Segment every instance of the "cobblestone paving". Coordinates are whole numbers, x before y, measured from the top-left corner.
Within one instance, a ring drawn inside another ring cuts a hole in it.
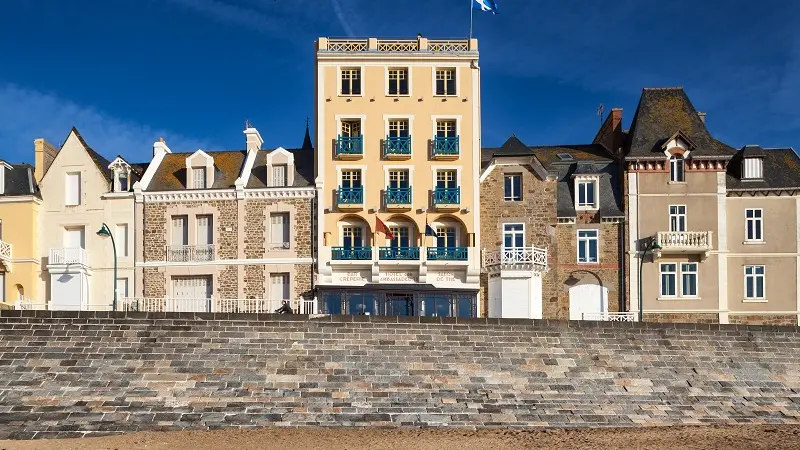
[[[0,438],[22,439],[155,430],[207,429],[262,426],[342,426],[573,427],[618,427],[687,424],[800,424],[800,331],[795,327],[687,324],[683,325],[625,324],[508,320],[405,319],[373,317],[319,317],[133,313],[129,314],[1,311],[0,316]]]

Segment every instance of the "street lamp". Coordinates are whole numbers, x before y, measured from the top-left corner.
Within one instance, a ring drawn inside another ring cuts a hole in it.
[[[639,291],[638,299],[639,317],[639,322],[643,322],[643,305],[642,282],[642,274],[643,264],[647,253],[650,251],[660,250],[662,247],[655,241],[657,240],[651,238],[650,240],[645,243],[643,252],[640,258],[639,265],[638,291]]]
[[[104,222],[96,234],[103,238],[110,237],[111,239],[112,246],[114,258],[113,275],[113,297],[112,310],[115,311],[117,310],[117,259],[116,248],[114,239],[113,235],[107,225]]]

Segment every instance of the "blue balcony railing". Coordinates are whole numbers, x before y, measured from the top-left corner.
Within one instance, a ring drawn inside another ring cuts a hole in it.
[[[420,256],[419,247],[380,247],[379,252],[379,259],[384,260],[418,260]]]
[[[385,203],[388,205],[410,205],[412,201],[412,193],[411,188],[397,188],[387,187],[385,194]]]
[[[401,136],[397,137],[387,136],[385,142],[385,155],[411,155],[411,136]]]
[[[363,204],[363,193],[364,191],[363,186],[353,187],[342,187],[340,186],[338,190],[337,200],[339,204]]]
[[[344,155],[363,155],[363,136],[355,136],[351,137],[347,136],[338,136],[337,143],[336,154],[337,156]]]
[[[438,136],[433,139],[433,156],[459,156],[459,136],[447,137]]]
[[[435,260],[466,261],[468,258],[468,247],[427,247],[427,260]]]
[[[372,260],[372,247],[332,247],[332,260]]]
[[[433,201],[434,205],[449,204],[455,205],[460,203],[460,187],[450,188],[440,188],[438,187],[434,189],[433,196]]]

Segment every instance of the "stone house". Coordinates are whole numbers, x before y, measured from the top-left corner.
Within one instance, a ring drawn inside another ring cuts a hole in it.
[[[233,151],[196,151],[192,153],[173,153],[163,140],[154,144],[153,159],[140,182],[134,186],[136,198],[136,216],[141,226],[137,228],[136,293],[125,301],[128,308],[152,310],[270,312],[278,308],[283,300],[291,301],[293,308],[308,313],[314,308],[312,289],[312,210],[315,194],[313,183],[313,148],[307,126],[303,147],[296,149],[262,149],[263,140],[256,129],[248,126],[246,130],[246,149]]]
[[[623,214],[619,164],[606,144],[601,142],[604,135],[601,130],[594,144],[580,145],[528,147],[513,135],[500,148],[483,148],[483,170],[480,178],[481,192],[481,232],[484,248],[481,294],[487,307],[482,314],[491,317],[516,317],[578,320],[586,318],[607,320],[619,317],[619,312],[624,310],[623,272],[620,267]]]

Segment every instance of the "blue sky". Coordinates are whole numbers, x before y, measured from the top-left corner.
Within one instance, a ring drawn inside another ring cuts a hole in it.
[[[418,32],[430,37],[465,37],[469,30],[468,0],[391,1],[387,0],[32,0],[5,0],[0,26],[0,158],[13,162],[32,161],[32,140],[40,136],[60,145],[74,124],[93,148],[109,157],[120,154],[133,161],[149,160],[153,142],[162,135],[174,151],[243,148],[243,123],[248,119],[259,129],[268,147],[301,145],[306,117],[313,115],[313,42],[317,36],[354,36],[414,37]],[[787,0],[740,1],[678,0],[655,2],[636,0],[497,0],[501,15],[476,12],[474,32],[481,50],[484,146],[500,145],[512,132],[530,145],[582,143],[592,140],[598,126],[597,106],[622,107],[627,128],[633,115],[642,87],[683,85],[698,110],[707,112],[707,125],[718,138],[736,147],[751,143],[800,148],[800,36],[795,26],[800,3]]]

